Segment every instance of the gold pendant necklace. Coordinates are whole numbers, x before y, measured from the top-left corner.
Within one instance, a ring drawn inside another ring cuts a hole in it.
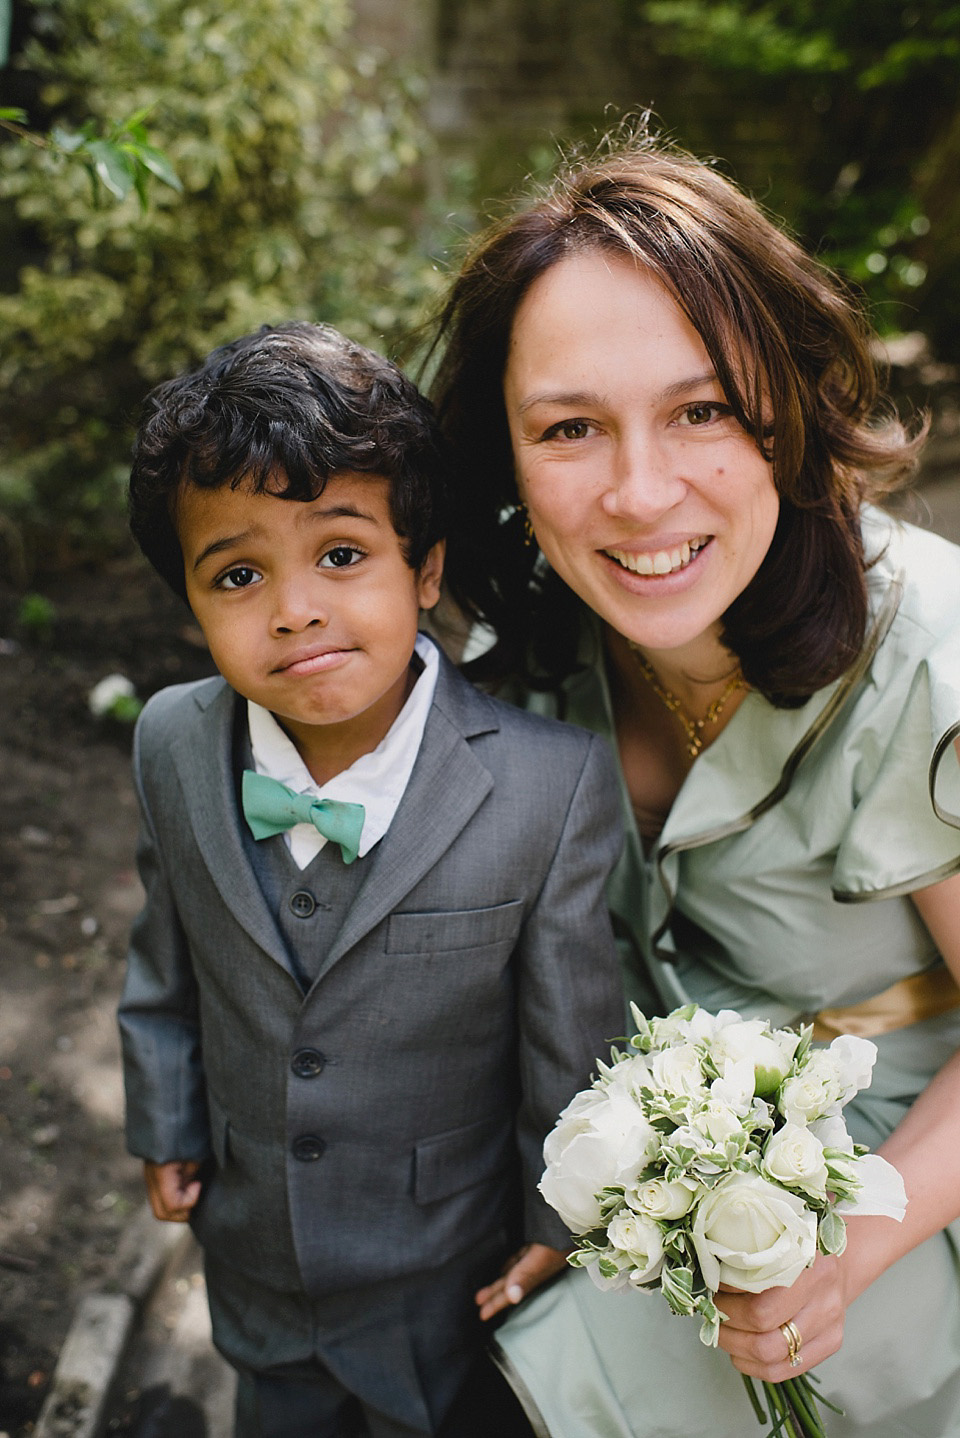
[[[745,684],[739,665],[719,697],[712,702],[702,719],[693,719],[685,711],[679,698],[661,684],[653,667],[637,645],[628,640],[628,645],[643,676],[656,695],[668,710],[676,716],[687,737],[687,751],[694,760],[704,747],[704,728],[717,723],[725,706],[733,694]]]

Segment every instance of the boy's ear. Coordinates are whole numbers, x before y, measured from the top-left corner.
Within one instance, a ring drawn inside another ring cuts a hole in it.
[[[439,602],[445,554],[445,541],[439,541],[429,551],[417,574],[417,587],[419,607],[424,610],[433,608]]]

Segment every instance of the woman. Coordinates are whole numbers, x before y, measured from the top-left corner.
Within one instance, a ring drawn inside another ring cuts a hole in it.
[[[522,685],[525,701],[606,733],[620,754],[628,842],[609,897],[624,953],[627,994],[650,1013],[690,1000],[784,1023],[815,1015],[820,1038],[847,1031],[874,1038],[880,1050],[872,1088],[845,1111],[853,1134],[899,1167],[909,1196],[906,1219],[853,1218],[842,1257],[819,1257],[793,1286],[755,1295],[724,1293],[721,1343],[733,1365],[699,1344],[696,1322],[671,1319],[661,1297],[598,1292],[580,1272],[528,1299],[499,1333],[505,1360],[539,1430],[559,1438],[740,1438],[754,1427],[738,1373],[776,1382],[816,1367],[825,1394],[847,1411],[827,1424],[831,1438],[960,1435],[960,989],[960,634],[960,551],[940,539],[891,522],[871,503],[913,467],[919,441],[879,408],[868,333],[839,285],[713,168],[642,139],[578,167],[482,239],[457,279],[444,314],[435,399],[454,453],[456,532],[473,538],[448,554],[450,586],[464,609],[494,632],[476,672]],[[495,1289],[484,1295],[486,1313],[516,1299]],[[800,1368],[794,1367],[791,1323],[801,1336]]]

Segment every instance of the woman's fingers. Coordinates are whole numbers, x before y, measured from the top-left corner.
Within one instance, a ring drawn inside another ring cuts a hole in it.
[[[719,1343],[741,1373],[764,1381],[779,1382],[807,1371],[839,1348],[843,1338],[844,1306],[837,1259],[822,1257],[789,1288],[775,1288],[758,1295],[722,1290],[716,1301],[728,1317],[720,1329]]]

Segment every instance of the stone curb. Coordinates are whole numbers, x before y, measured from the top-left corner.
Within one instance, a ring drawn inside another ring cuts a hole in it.
[[[105,1416],[110,1391],[140,1309],[169,1261],[189,1240],[189,1228],[156,1221],[146,1204],[129,1223],[119,1242],[107,1291],[86,1296],[80,1301],[60,1353],[51,1384],[34,1431],[34,1438],[98,1438]]]

